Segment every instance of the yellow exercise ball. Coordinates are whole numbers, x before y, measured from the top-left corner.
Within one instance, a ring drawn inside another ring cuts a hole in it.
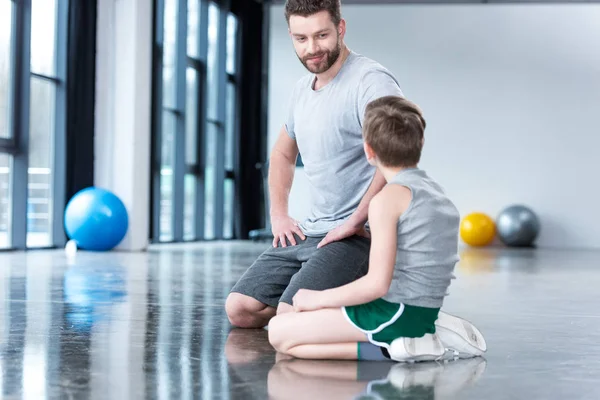
[[[496,232],[496,228],[494,220],[486,214],[477,212],[468,215],[461,221],[460,230],[460,235],[463,241],[469,245],[478,247],[490,244],[494,239]]]

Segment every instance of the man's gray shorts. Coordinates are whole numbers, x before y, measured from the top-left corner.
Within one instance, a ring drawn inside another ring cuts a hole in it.
[[[367,274],[368,266],[370,239],[355,235],[341,241],[331,243],[319,249],[316,247],[323,237],[308,237],[303,241],[295,234],[297,246],[291,246],[288,239],[288,247],[270,248],[260,255],[230,291],[249,296],[263,303],[276,308],[280,301],[292,305],[292,300],[298,289],[322,290],[342,286]]]

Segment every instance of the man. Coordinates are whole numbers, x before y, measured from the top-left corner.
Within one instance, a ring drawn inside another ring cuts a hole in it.
[[[366,104],[379,97],[389,95],[402,95],[398,82],[385,68],[373,61],[351,51],[344,43],[346,25],[341,16],[339,0],[289,0],[285,8],[291,37],[298,57],[310,74],[299,80],[292,93],[289,113],[270,157],[269,183],[272,229],[274,236],[273,247],[260,256],[233,288],[226,304],[226,310],[232,325],[248,328],[264,327],[277,312],[292,311],[292,298],[300,288],[321,290],[346,284],[367,273],[369,250],[368,232],[365,228],[369,201],[385,185],[385,180],[367,161],[364,155],[362,140],[362,121]],[[288,197],[293,181],[296,160],[299,152],[302,154],[306,175],[310,184],[311,215],[301,224],[288,216]]]
[[[284,10],[297,56],[310,73],[298,81],[292,92],[289,113],[271,154],[269,176],[272,230],[274,235],[273,248],[264,251],[234,286],[226,302],[226,312],[232,325],[243,328],[260,328],[268,325],[270,319],[278,313],[292,312],[293,297],[299,289],[323,290],[343,286],[367,274],[370,243],[368,232],[365,228],[369,202],[385,185],[385,179],[366,159],[363,147],[362,125],[366,107],[371,101],[384,96],[403,96],[397,81],[389,71],[379,64],[350,50],[344,42],[346,23],[341,17],[340,0],[288,0]],[[301,225],[288,215],[288,197],[293,181],[296,159],[301,152],[310,189],[311,213]],[[485,342],[477,344],[478,330],[467,321],[442,313],[435,327],[451,331],[456,338],[451,347],[458,353],[481,355],[486,349]]]

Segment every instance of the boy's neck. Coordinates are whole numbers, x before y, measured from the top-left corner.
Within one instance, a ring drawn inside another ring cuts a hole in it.
[[[413,169],[417,168],[417,165],[402,167],[388,167],[380,165],[378,167],[381,172],[385,178],[386,182],[390,182],[393,178],[401,172],[409,169]]]

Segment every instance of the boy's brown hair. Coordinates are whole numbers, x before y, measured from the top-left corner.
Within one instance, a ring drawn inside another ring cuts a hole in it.
[[[397,96],[384,96],[369,103],[366,108],[363,130],[365,142],[371,147],[382,164],[389,167],[409,167],[417,165],[420,160],[426,123],[419,107],[410,101]]]
[[[341,0],[287,0],[285,6],[285,16],[288,23],[292,15],[296,15],[304,17],[307,17],[322,11],[328,11],[335,26],[337,27],[342,19],[341,14]]]

